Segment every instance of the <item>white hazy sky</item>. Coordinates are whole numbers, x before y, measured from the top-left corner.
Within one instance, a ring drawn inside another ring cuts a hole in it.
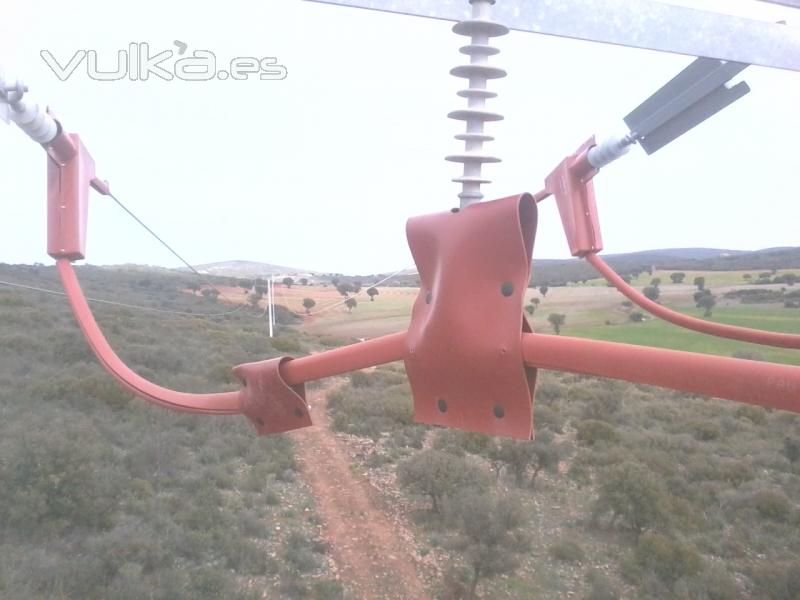
[[[456,206],[460,166],[442,159],[462,147],[453,137],[464,125],[445,116],[466,102],[454,94],[465,84],[447,73],[466,58],[456,51],[465,39],[450,32],[451,23],[288,0],[205,2],[28,1],[5,4],[0,19],[0,64],[27,81],[36,100],[50,104],[69,131],[80,133],[97,163],[98,173],[127,205],[194,264],[241,258],[325,271],[384,272],[412,264],[403,232],[406,217]],[[800,244],[800,151],[800,73],[753,67],[743,73],[753,92],[651,158],[637,148],[595,178],[606,252],[695,246],[747,249]],[[495,42],[502,51],[492,62],[509,70],[509,77],[489,84],[501,95],[489,103],[507,119],[487,126],[497,139],[487,147],[504,161],[484,168],[494,183],[484,187],[487,199],[538,189],[551,169],[590,135],[621,131],[623,116],[691,61],[686,57],[513,32]],[[77,49],[96,50],[102,66],[111,64],[130,42],[148,42],[155,53],[172,48],[173,39],[187,42],[189,50],[210,49],[223,63],[235,56],[274,57],[289,70],[283,81],[92,81],[82,64],[66,82],[59,81],[38,55],[46,49],[64,63]],[[16,128],[0,125],[0,262],[48,262],[45,239],[45,155]],[[87,259],[96,265],[129,262],[176,266],[178,262],[104,197],[92,195]],[[749,0],[691,1],[692,5],[800,27],[800,11]],[[534,258],[569,256],[554,203],[542,207]]]

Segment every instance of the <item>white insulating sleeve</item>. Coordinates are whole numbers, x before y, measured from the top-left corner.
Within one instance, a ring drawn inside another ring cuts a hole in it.
[[[587,157],[590,164],[595,168],[599,169],[607,165],[626,154],[629,150],[631,145],[635,142],[635,138],[630,134],[612,136],[602,141],[595,146],[589,149]]]
[[[52,141],[58,133],[58,126],[56,122],[47,112],[47,108],[29,100],[22,100],[11,105],[10,118],[32,139],[41,144],[46,144]]]
[[[2,116],[16,123],[27,135],[40,144],[46,144],[52,141],[58,133],[58,124],[52,116],[47,113],[47,108],[33,101],[26,95],[27,87],[19,80],[6,78],[1,68],[0,70],[0,104],[2,104]]]

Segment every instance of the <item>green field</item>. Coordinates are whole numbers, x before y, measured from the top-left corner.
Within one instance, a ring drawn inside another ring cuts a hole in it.
[[[610,325],[601,324],[566,326],[563,330],[564,335],[690,351],[729,356],[735,353],[749,353],[754,356],[760,356],[769,361],[800,365],[800,353],[789,349],[773,348],[710,336],[678,327],[658,319],[653,319],[643,323],[624,322]],[[759,307],[736,306],[715,309],[710,321],[735,325],[789,333],[800,333],[800,311],[793,309],[774,309]],[[696,316],[701,311],[685,311]]]
[[[642,323],[634,323],[629,320],[629,313],[638,308],[626,309],[621,305],[625,298],[615,290],[606,286],[585,286],[552,287],[544,297],[537,289],[531,288],[526,295],[526,302],[533,298],[540,298],[540,304],[531,321],[538,333],[552,333],[547,317],[553,312],[566,314],[566,324],[562,331],[563,335],[729,356],[745,354],[766,360],[791,364],[800,364],[800,353],[792,350],[772,348],[714,337],[683,329],[654,318]],[[382,293],[372,302],[362,300],[350,314],[344,307],[337,307],[306,323],[309,333],[338,336],[342,338],[370,338],[402,330],[408,326],[412,306],[418,292],[416,288],[382,288]],[[692,281],[696,275],[706,277],[707,285],[718,295],[718,304],[713,310],[711,321],[752,328],[800,334],[800,310],[784,308],[779,304],[742,305],[735,301],[722,298],[722,289],[735,289],[761,287],[743,285],[742,272],[687,272],[687,281]],[[703,311],[694,307],[692,296],[696,289],[693,285],[664,283],[669,273],[656,273],[662,280],[662,295],[660,300],[665,306],[701,318]],[[650,281],[651,276],[643,274],[632,282],[639,289]]]

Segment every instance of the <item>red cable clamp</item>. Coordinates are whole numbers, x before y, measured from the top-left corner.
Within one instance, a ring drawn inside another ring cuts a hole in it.
[[[596,143],[593,135],[572,155],[563,160],[545,180],[545,195],[537,195],[537,200],[541,200],[550,195],[555,195],[560,215],[572,256],[580,257],[602,250],[602,241],[592,179],[599,171],[588,161],[588,152]]]
[[[281,373],[281,365],[292,359],[287,357],[244,364],[234,367],[233,372],[242,382],[245,388],[240,391],[242,412],[255,426],[259,435],[265,435],[288,431],[312,425],[305,397],[304,384],[289,385],[284,379]]]
[[[523,315],[522,307],[531,272],[531,259],[537,221],[537,207],[532,195],[523,194],[494,201],[474,204],[464,209],[412,218],[407,223],[407,237],[420,277],[420,291],[413,308],[411,322],[405,342],[404,361],[414,397],[414,421],[495,435],[529,439],[532,434],[532,402],[536,370],[524,367],[521,345],[522,331],[532,331]]]

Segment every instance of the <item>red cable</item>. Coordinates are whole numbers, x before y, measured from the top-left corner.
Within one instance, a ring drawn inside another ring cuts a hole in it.
[[[60,258],[57,262],[58,271],[75,317],[89,345],[105,369],[126,388],[133,393],[151,402],[176,411],[219,415],[242,413],[239,392],[232,392],[197,394],[180,392],[159,386],[145,379],[133,371],[116,355],[97,324],[85,298],[70,260]]]
[[[584,339],[522,333],[523,360],[530,366],[609,377],[746,402],[752,404],[800,412],[800,367],[781,365]],[[161,387],[137,375],[114,353],[94,320],[69,259],[57,260],[57,266],[75,316],[90,346],[106,370],[133,393],[156,404],[179,411],[212,414],[234,414],[242,412],[239,392],[196,394],[184,393]],[[402,359],[404,355],[406,331],[389,335],[285,362],[280,367],[287,384],[292,385]],[[628,296],[635,300],[639,294],[628,286],[598,258],[589,256],[599,262],[598,270],[619,281],[619,289],[629,291]],[[642,296],[644,306],[651,302]]]
[[[523,356],[526,364],[547,369],[600,376],[674,389],[690,393],[727,399],[764,407],[800,412],[800,367],[787,365],[679,351],[555,335],[523,334],[522,341]]]
[[[676,325],[710,335],[759,344],[794,349],[800,349],[800,335],[766,331],[706,321],[671,310],[647,298],[627,283],[607,264],[597,254],[591,253],[585,256],[586,260],[606,279],[616,287],[620,292],[637,305],[656,316]]]

